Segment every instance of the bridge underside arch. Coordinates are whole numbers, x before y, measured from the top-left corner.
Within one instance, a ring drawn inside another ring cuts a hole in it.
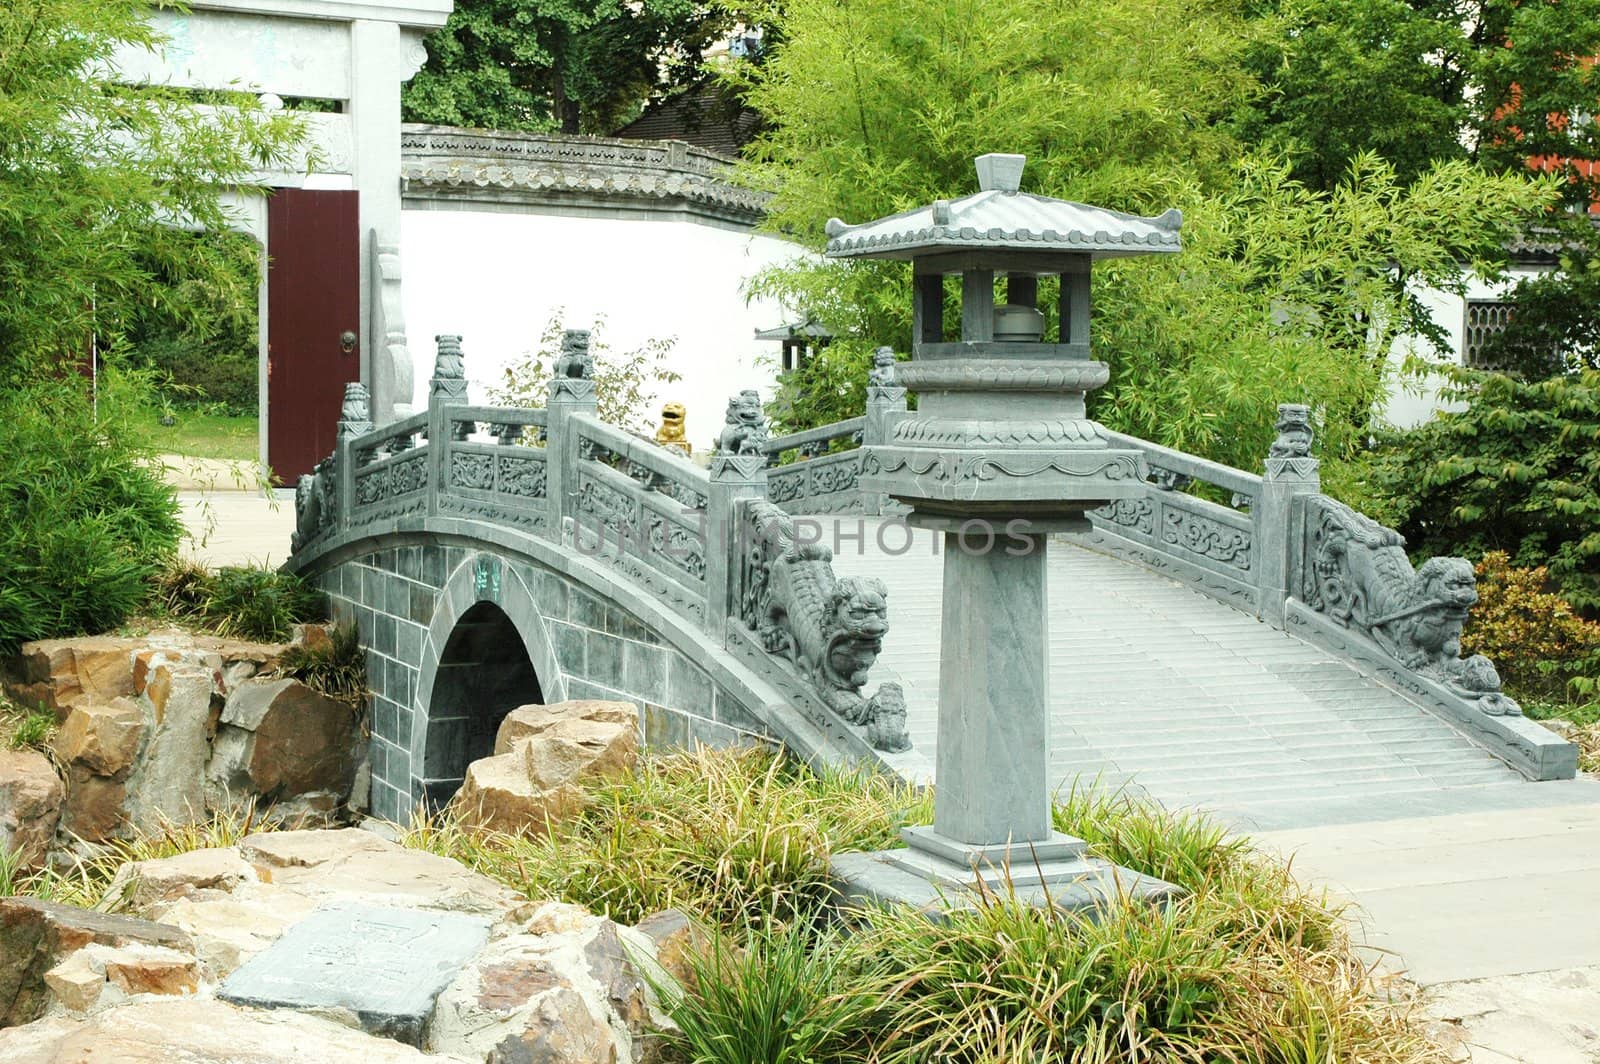
[[[441,649],[431,689],[420,692],[426,712],[422,777],[429,806],[441,806],[459,789],[470,762],[493,754],[497,729],[507,714],[517,706],[544,702],[542,685],[517,627],[503,609],[491,601],[480,601],[468,608],[454,626]]]

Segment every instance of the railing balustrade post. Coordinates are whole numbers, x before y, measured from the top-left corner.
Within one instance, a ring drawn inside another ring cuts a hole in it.
[[[355,466],[357,455],[350,442],[355,438],[370,432],[373,427],[370,416],[370,395],[365,385],[359,382],[351,382],[346,384],[337,432],[334,464],[336,528],[342,531],[350,527],[354,495]]]
[[[747,390],[730,400],[727,425],[717,439],[710,463],[705,532],[707,607],[705,615],[706,630],[719,642],[726,643],[728,618],[737,612],[745,532],[736,519],[740,500],[766,497],[768,455],[764,446],[768,441],[767,424],[756,392]]]
[[[1273,627],[1283,629],[1285,622],[1285,605],[1305,533],[1297,512],[1295,497],[1320,492],[1319,461],[1309,454],[1313,438],[1309,407],[1296,404],[1279,404],[1276,426],[1278,435],[1265,462],[1265,474],[1259,494],[1252,505],[1258,598],[1258,616]]]
[[[588,330],[567,330],[563,332],[561,353],[555,364],[548,388],[546,434],[547,459],[546,463],[548,519],[547,529],[551,538],[560,541],[566,518],[575,518],[579,455],[578,436],[571,426],[571,418],[581,414],[596,415],[597,409]]]
[[[460,335],[442,334],[436,336],[436,360],[429,393],[428,420],[429,452],[427,458],[430,472],[427,511],[431,515],[439,514],[438,496],[448,489],[449,442],[453,434],[447,407],[467,405],[468,393]]]

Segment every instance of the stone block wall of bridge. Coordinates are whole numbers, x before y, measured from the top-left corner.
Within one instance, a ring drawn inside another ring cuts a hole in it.
[[[579,699],[624,700],[639,706],[641,735],[656,746],[727,745],[771,742],[767,727],[744,707],[743,696],[718,683],[709,670],[629,609],[537,561],[509,553],[397,534],[380,550],[353,553],[317,578],[337,621],[355,624],[363,635],[371,697],[372,812],[402,822],[419,803],[444,801],[459,785],[467,763],[492,753],[494,730],[505,712],[523,703]]]

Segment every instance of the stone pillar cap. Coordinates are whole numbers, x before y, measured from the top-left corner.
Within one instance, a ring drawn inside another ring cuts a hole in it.
[[[1017,192],[1020,188],[1020,181],[1027,156],[1021,154],[989,153],[976,158],[975,162],[981,191]]]

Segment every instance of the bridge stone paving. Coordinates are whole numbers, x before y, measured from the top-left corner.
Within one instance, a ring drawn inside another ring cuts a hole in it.
[[[1261,830],[1600,800],[1599,788],[1555,780],[1535,785],[1440,719],[1331,653],[1146,568],[1061,539],[1052,544],[1049,568],[1052,775],[1061,789],[1093,780],[1145,793],[1170,807],[1200,807],[1221,815],[1242,828]],[[941,564],[929,532],[917,532],[911,549],[889,556],[879,547],[878,518],[818,517],[825,544],[838,543],[833,564],[840,575],[876,575],[888,582],[892,616],[900,620],[887,638],[874,675],[905,686],[911,739],[931,760],[935,748],[939,659],[937,623],[942,603]],[[898,552],[903,532],[883,539]]]

